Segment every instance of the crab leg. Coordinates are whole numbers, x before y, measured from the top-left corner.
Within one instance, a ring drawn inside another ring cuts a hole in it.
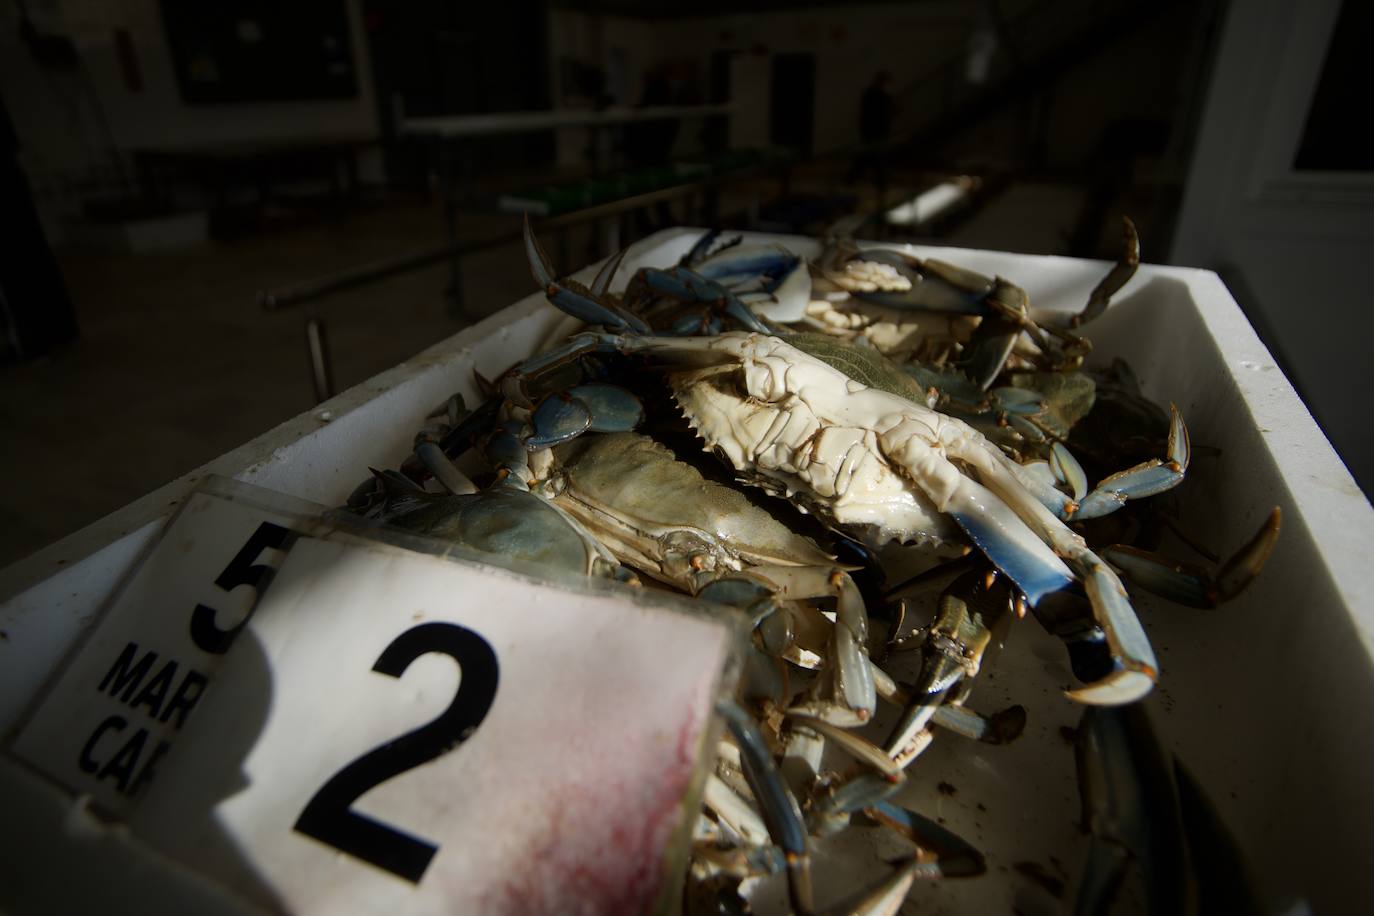
[[[986,872],[986,861],[980,852],[962,838],[933,821],[909,810],[882,800],[865,810],[865,814],[873,820],[896,831],[923,849],[935,852],[938,857],[936,862],[926,863],[922,871],[922,877],[973,877]]]
[[[718,818],[743,839],[752,844],[763,844],[768,842],[769,833],[766,825],[755,809],[741,796],[716,774],[712,773],[707,776],[704,792],[704,803]]]
[[[666,270],[651,268],[642,269],[636,278],[654,292],[672,297],[681,301],[714,304],[745,327],[756,332],[769,333],[768,329],[748,307],[728,288],[693,271],[680,267]]]
[[[1123,245],[1121,255],[1108,274],[1092,291],[1087,304],[1082,312],[1070,318],[1070,326],[1076,328],[1099,316],[1106,308],[1112,295],[1119,291],[1134,275],[1138,269],[1140,255],[1138,234],[1134,223],[1127,217],[1123,215]]]
[[[637,316],[571,280],[558,280],[546,254],[534,235],[527,216],[524,223],[524,241],[527,257],[534,280],[553,304],[562,310],[588,323],[628,329],[649,334],[650,328]],[[612,259],[617,267],[619,261]],[[609,285],[609,276],[605,282]]]
[[[1092,606],[1095,621],[1101,627],[1116,670],[1096,682],[1065,693],[1074,701],[1097,705],[1116,705],[1134,702],[1149,692],[1158,676],[1159,666],[1149,641],[1127,598],[1126,590],[1114,571],[1021,484],[1015,470],[1017,466],[994,448],[950,442],[949,451],[973,466],[991,491],[1070,564],[1081,579]],[[1031,605],[1037,605],[1042,594],[1032,594],[1013,565],[1003,566],[1001,551],[985,551],[1026,593]]]
[[[739,746],[742,768],[751,787],[762,808],[763,819],[774,842],[784,851],[787,868],[789,892],[793,908],[803,913],[813,913],[814,904],[807,834],[798,804],[777,771],[765,741],[749,714],[733,703],[720,702],[717,707]]]
[[[1128,580],[1177,603],[1196,608],[1214,608],[1238,595],[1258,576],[1275,544],[1280,530],[1281,511],[1275,506],[1257,532],[1214,572],[1203,567],[1176,562],[1162,555],[1126,545],[1116,545],[1103,549],[1102,556]]]
[[[1187,866],[1184,856],[1183,830],[1168,755],[1153,732],[1144,706],[1136,704],[1118,708],[1085,710],[1078,732],[1076,756],[1085,825],[1092,837],[1078,891],[1075,914],[1109,913],[1117,889],[1131,863],[1138,863],[1144,874],[1149,913],[1180,913],[1185,911]]]
[[[797,711],[838,725],[851,726],[860,725],[870,720],[876,706],[876,692],[867,654],[868,620],[863,600],[852,578],[844,570],[809,567],[773,567],[755,567],[751,572],[774,583],[781,597],[800,600],[834,594],[837,598],[835,623],[830,640],[830,653],[834,670],[835,692],[842,705],[839,709],[820,700],[805,704]]]
[[[1044,474],[1045,463],[1038,462],[1021,465],[1013,463],[1011,469],[1021,484],[1062,521],[1080,521],[1104,516],[1121,508],[1128,500],[1155,495],[1175,487],[1184,479],[1191,457],[1190,439],[1181,415],[1171,403],[1171,418],[1166,458],[1153,459],[1107,477],[1085,496],[1086,482],[1082,468],[1067,449],[1057,442],[1052,446],[1049,467],[1052,474]],[[1054,485],[1055,480],[1068,484],[1075,492],[1072,499]]]
[[[882,749],[852,732],[833,725],[821,719],[789,710],[789,716],[799,723],[814,730],[859,761],[875,769],[890,781],[900,782],[903,778],[903,772]]]
[[[626,248],[621,250],[607,259],[594,278],[589,290],[592,296],[599,300],[604,297],[627,252]]]
[[[776,321],[795,322],[803,317],[811,296],[811,284],[809,271],[803,259],[778,246],[738,246],[731,249],[722,249],[699,263],[684,264],[702,277],[729,288],[741,301],[758,308],[764,316]]]
[[[1019,737],[1024,730],[1027,719],[1025,707],[1016,704],[986,717],[964,706],[947,703],[938,707],[932,717],[932,724],[960,736],[990,744],[1007,744]]]
[[[887,799],[904,784],[904,779],[892,779],[877,773],[866,772],[837,785],[826,785],[812,796],[808,813],[808,823],[813,836],[823,837],[837,832],[847,826],[853,814]]]
[[[912,886],[925,867],[915,856],[899,864],[888,877],[874,887],[863,890],[827,908],[824,914],[845,914],[849,916],[895,916],[900,910]]]
[[[1191,451],[1189,436],[1180,414],[1175,405],[1170,404],[1171,419],[1166,458],[1151,460],[1112,475],[1100,482],[1095,489],[1084,498],[1072,516],[1075,520],[1091,519],[1113,512],[1130,499],[1155,495],[1178,485],[1183,479],[1190,461]]]
[[[986,717],[958,703],[946,702],[935,707],[930,717],[930,724],[965,738],[991,744],[1006,744],[1018,737],[1025,730],[1026,712],[1024,706],[1014,705]],[[877,693],[880,698],[895,705],[905,707],[911,702],[911,694],[875,663],[870,662]]]
[[[468,495],[478,492],[475,484],[462,473],[444,453],[435,439],[422,433],[416,440],[415,456],[424,466],[451,494],[457,496]]]
[[[691,267],[705,259],[715,241],[721,234],[719,229],[714,228],[705,232],[679,260],[679,266]],[[742,241],[742,236],[738,236],[724,244],[720,250],[739,245]]]

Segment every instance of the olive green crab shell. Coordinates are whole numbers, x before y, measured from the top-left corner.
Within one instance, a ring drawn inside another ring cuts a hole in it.
[[[666,447],[645,436],[633,432],[581,437],[554,450],[568,488],[581,500],[609,508],[610,512],[637,530],[665,537],[672,531],[694,530],[703,543],[715,542],[753,564],[824,565],[834,560],[807,538],[790,530],[737,490],[706,479],[693,467],[677,460]]]

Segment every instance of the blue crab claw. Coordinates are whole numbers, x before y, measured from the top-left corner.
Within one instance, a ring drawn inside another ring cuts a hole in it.
[[[616,273],[627,252],[626,248],[622,249],[607,260],[598,272],[590,288],[591,293],[598,298],[604,297]]]
[[[1065,693],[1073,701],[1094,705],[1113,705],[1133,702],[1147,695],[1158,677],[1159,666],[1146,635],[1127,598],[1125,588],[1115,572],[1041,502],[1037,493],[1022,482],[1028,478],[1021,467],[994,449],[966,449],[957,456],[971,463],[990,492],[987,498],[980,493],[981,485],[964,478],[961,488],[978,488],[955,492],[954,500],[961,508],[951,514],[985,555],[1024,592],[1029,603],[1038,609],[1045,596],[1079,582],[1090,602],[1093,625],[1101,631],[1101,640],[1110,664],[1102,677]]]
[[[692,267],[706,259],[711,252],[711,247],[721,235],[720,229],[711,229],[702,235],[679,261],[679,266]],[[723,251],[741,244],[743,240],[743,236],[736,236],[724,243],[714,254],[718,254]]]
[[[674,336],[711,336],[717,334],[722,330],[723,324],[719,318],[708,309],[703,308],[695,310],[688,310],[673,321],[670,333]]]
[[[1159,554],[1124,545],[1115,545],[1102,550],[1102,557],[1119,571],[1126,580],[1137,584],[1152,592],[1182,605],[1201,609],[1214,608],[1240,594],[1258,575],[1272,551],[1280,531],[1281,511],[1275,507],[1253,537],[1243,545],[1215,571],[1199,566],[1177,562]]]
[[[1084,571],[1083,586],[1092,605],[1094,618],[1103,632],[1113,669],[1104,676],[1084,686],[1066,691],[1066,697],[1082,704],[1096,706],[1113,706],[1130,704],[1144,698],[1152,689],[1159,676],[1159,666],[1147,636],[1132,608],[1120,580],[1103,562],[1093,556],[1093,563]]]
[[[1155,495],[1178,485],[1184,479],[1191,457],[1191,450],[1188,432],[1178,409],[1172,402],[1170,408],[1171,419],[1166,458],[1147,461],[1127,470],[1116,473],[1102,481],[1069,515],[1076,520],[1085,520],[1103,516],[1119,509],[1127,500]]]
[[[1058,440],[1052,444],[1050,451],[1049,465],[1056,479],[1060,482],[1070,487],[1074,501],[1082,501],[1087,493],[1087,480],[1084,470],[1068,449]]]
[[[527,440],[526,447],[531,450],[550,447],[576,437],[589,429],[591,424],[591,413],[586,404],[566,392],[560,392],[545,398],[534,411],[532,417],[533,432]]]
[[[533,278],[552,303],[561,310],[589,324],[603,325],[618,330],[628,330],[648,334],[649,328],[642,320],[628,311],[607,301],[603,301],[591,290],[572,281],[558,281],[546,254],[534,235],[527,216],[523,231],[526,253]],[[617,267],[619,261],[611,259]],[[609,275],[604,282],[609,285]]]
[[[527,490],[531,475],[526,445],[522,438],[521,424],[510,420],[496,427],[487,437],[482,450],[486,460],[501,476],[500,481],[503,486]]]
[[[744,246],[718,251],[703,262],[691,267],[699,276],[729,288],[740,299],[759,311],[764,317],[783,322],[801,321],[811,297],[810,272],[804,260],[781,246],[765,246]]]
[[[965,347],[963,355],[957,364],[980,388],[986,390],[1002,371],[1022,330],[1021,322],[998,315],[983,318]]]
[[[601,383],[587,383],[568,390],[569,395],[583,402],[589,409],[591,416],[590,430],[596,432],[626,432],[637,428],[644,419],[643,405],[637,397],[622,387]]]
[[[541,402],[532,414],[533,433],[527,441],[527,448],[532,450],[550,447],[572,439],[586,431],[601,432],[624,432],[632,430],[642,422],[644,416],[642,404],[634,395],[620,387],[601,383],[587,383],[547,397]]]
[[[639,272],[638,277],[643,283],[656,292],[687,302],[712,304],[749,330],[766,334],[771,332],[749,308],[728,288],[693,271],[681,267],[664,270],[648,267]]]

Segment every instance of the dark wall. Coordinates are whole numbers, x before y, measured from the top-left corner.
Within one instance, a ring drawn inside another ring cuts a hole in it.
[[[394,120],[402,113],[411,117],[486,113],[550,108],[546,8],[540,0],[514,0],[493,4],[470,4],[425,0],[396,4],[370,0],[364,4],[364,22],[370,47],[384,138],[394,136]],[[528,137],[491,138],[474,151],[476,168],[498,165],[530,165],[553,158],[552,138],[536,135]],[[415,159],[398,152],[390,166],[403,172],[416,166]]]

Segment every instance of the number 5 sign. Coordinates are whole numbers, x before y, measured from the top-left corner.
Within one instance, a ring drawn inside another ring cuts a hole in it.
[[[245,582],[253,565],[276,568],[247,622],[215,618],[216,631],[231,632],[222,665],[157,765],[157,778],[128,805],[134,836],[263,906],[295,912],[642,912],[665,907],[675,891],[669,862],[684,851],[694,814],[688,806],[734,637],[731,629],[711,618],[645,605],[608,590],[554,588],[502,571],[336,535],[288,537],[281,546],[231,552]],[[136,654],[122,670],[131,685],[141,662]]]

